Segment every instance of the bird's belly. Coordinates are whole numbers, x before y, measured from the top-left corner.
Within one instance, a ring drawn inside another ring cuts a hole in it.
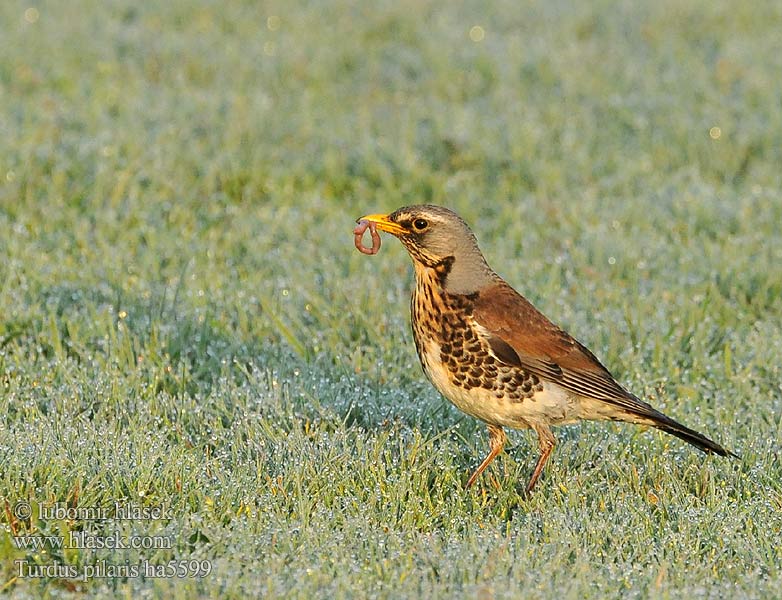
[[[430,339],[420,355],[424,372],[439,392],[449,400],[460,410],[487,423],[514,428],[528,428],[535,424],[562,424],[578,420],[576,399],[560,386],[542,381],[535,390],[526,397],[511,396],[500,389],[480,386],[466,387],[455,382],[453,373],[440,359],[440,345]]]

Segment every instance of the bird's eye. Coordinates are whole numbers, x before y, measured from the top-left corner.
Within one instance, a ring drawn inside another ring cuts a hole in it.
[[[428,222],[424,219],[418,218],[420,219],[415,219],[413,223],[413,227],[418,231],[422,231],[426,229],[428,226]]]

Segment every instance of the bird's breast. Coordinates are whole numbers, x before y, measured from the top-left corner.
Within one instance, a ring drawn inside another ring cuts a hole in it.
[[[536,415],[542,411],[550,415],[546,420],[561,421],[567,417],[567,400],[565,395],[554,388],[549,392],[537,376],[518,367],[506,364],[495,357],[481,328],[474,320],[471,309],[476,297],[449,294],[437,285],[436,277],[418,277],[411,301],[411,320],[416,348],[424,373],[438,390],[462,411],[490,423],[514,427],[528,427],[530,422],[539,420]],[[526,419],[524,415],[532,415],[532,419]]]

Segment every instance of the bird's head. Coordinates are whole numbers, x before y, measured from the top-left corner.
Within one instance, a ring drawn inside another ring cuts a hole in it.
[[[418,273],[420,269],[439,269],[446,275],[443,287],[449,292],[462,294],[475,292],[496,277],[488,266],[478,246],[475,236],[463,219],[449,209],[434,205],[415,205],[400,208],[388,215],[376,214],[361,217],[358,221],[367,221],[374,224],[376,228],[396,236],[406,248],[412,259]]]

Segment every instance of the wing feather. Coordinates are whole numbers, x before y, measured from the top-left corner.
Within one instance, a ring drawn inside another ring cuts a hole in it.
[[[554,382],[577,395],[600,400],[637,414],[651,417],[659,414],[648,404],[642,401],[623,388],[593,354],[583,345],[548,319],[520,294],[503,281],[480,293],[473,308],[473,318],[484,328],[491,348],[497,359],[509,364],[522,367],[544,379]]]

